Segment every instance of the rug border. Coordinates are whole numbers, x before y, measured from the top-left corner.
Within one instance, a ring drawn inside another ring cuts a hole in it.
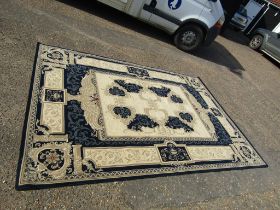
[[[171,71],[163,70],[158,68],[136,64],[136,63],[129,62],[122,60],[118,60],[111,58],[107,57],[80,51],[62,47],[44,44],[37,41],[35,53],[35,57],[33,63],[33,68],[31,76],[31,82],[29,86],[28,99],[26,106],[25,113],[24,122],[22,130],[22,135],[20,147],[19,156],[16,173],[16,178],[15,189],[19,191],[34,190],[46,189],[62,187],[71,186],[100,183],[104,183],[118,181],[126,181],[130,180],[151,178],[160,177],[175,176],[188,174],[199,173],[204,173],[226,171],[237,170],[241,170],[257,168],[266,168],[269,166],[263,158],[255,148],[246,136],[228,114],[205,84],[200,77],[191,76],[184,73],[179,73]],[[222,109],[227,116],[234,124],[239,130],[259,156],[264,163],[264,165],[254,166],[250,166],[230,168],[221,168],[202,170],[169,173],[159,174],[142,175],[129,177],[121,177],[104,179],[94,180],[90,180],[67,182],[63,183],[43,184],[32,185],[34,184],[19,185],[21,168],[23,160],[26,140],[26,131],[31,102],[34,83],[34,79],[35,75],[38,58],[38,53],[41,45],[63,49],[88,55],[92,55],[97,57],[101,59],[112,61],[116,63],[126,64],[161,72],[174,74],[177,75],[185,75],[183,76],[198,78],[203,85],[215,100]]]
[[[259,153],[257,149],[255,147],[247,137],[242,131],[238,125],[236,123],[224,109],[223,107],[213,94],[208,88],[205,84],[200,77],[197,77],[204,86],[214,99],[227,116],[234,124],[238,129],[240,133],[244,136],[250,145],[255,151],[265,164],[265,167],[268,167],[268,165],[266,161],[264,159]]]

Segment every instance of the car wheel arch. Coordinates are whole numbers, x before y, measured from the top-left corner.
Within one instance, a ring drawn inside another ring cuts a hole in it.
[[[263,47],[266,37],[264,34],[257,32],[253,34],[252,35],[250,38],[249,46],[253,49],[256,50],[261,50]],[[261,36],[262,38],[262,40],[260,46],[259,46],[256,48],[250,46],[252,41],[255,36]]]
[[[187,25],[195,25],[201,28],[204,34],[204,40],[207,35],[208,30],[209,32],[209,27],[203,22],[197,19],[188,19],[184,21],[183,21],[177,29],[173,34],[174,37],[178,31],[183,27]]]

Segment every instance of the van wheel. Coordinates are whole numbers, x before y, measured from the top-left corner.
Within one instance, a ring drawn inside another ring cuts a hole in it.
[[[263,36],[258,34],[256,35],[254,35],[249,43],[249,47],[255,50],[259,49],[263,42]]]
[[[202,30],[199,26],[193,25],[185,25],[177,31],[174,37],[174,42],[177,47],[178,48],[184,51],[192,51],[198,48],[201,44],[203,40],[204,36],[204,34]]]

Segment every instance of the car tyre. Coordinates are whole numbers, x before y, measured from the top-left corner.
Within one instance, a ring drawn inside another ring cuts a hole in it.
[[[256,50],[260,48],[263,42],[263,36],[259,34],[257,34],[253,36],[249,43],[249,47],[252,49]]]
[[[196,50],[202,43],[203,39],[205,35],[203,31],[200,26],[194,25],[186,25],[182,27],[176,32],[176,33],[174,37],[174,42],[177,47],[178,48],[182,50],[187,52]]]

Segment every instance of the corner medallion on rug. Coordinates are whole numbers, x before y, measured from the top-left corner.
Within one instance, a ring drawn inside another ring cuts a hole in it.
[[[223,110],[204,85],[199,79],[178,74],[115,60],[103,57],[45,45],[39,45],[36,63],[34,68],[29,110],[25,124],[21,162],[17,184],[19,188],[28,188],[78,182],[93,181],[187,172],[255,167],[264,167],[265,163],[238,128]]]

